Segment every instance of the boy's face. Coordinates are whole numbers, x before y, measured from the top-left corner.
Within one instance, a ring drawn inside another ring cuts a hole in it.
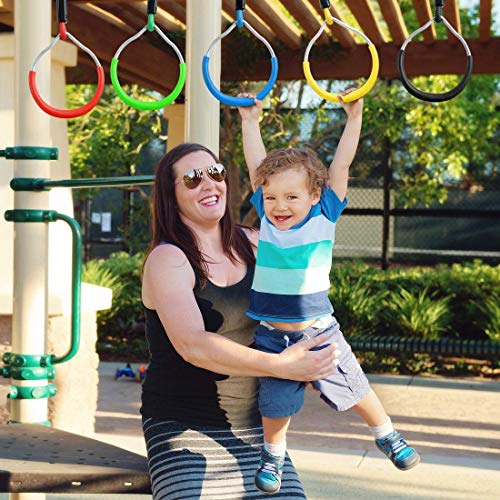
[[[316,193],[310,193],[308,180],[306,172],[300,168],[293,168],[286,171],[271,175],[268,179],[267,184],[262,186],[264,203],[264,210],[267,217],[278,230],[287,230],[303,221],[306,217],[311,209],[320,199],[320,193],[319,189]]]

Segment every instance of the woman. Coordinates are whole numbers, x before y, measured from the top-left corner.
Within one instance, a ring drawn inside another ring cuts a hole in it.
[[[146,333],[151,357],[142,395],[143,428],[147,447],[154,500],[208,498],[221,499],[266,498],[254,488],[253,474],[259,460],[262,441],[261,421],[257,405],[258,375],[305,381],[321,379],[333,373],[337,354],[334,344],[317,351],[309,351],[326,340],[322,337],[303,342],[278,355],[259,352],[250,347],[256,322],[245,315],[255,260],[256,231],[238,227],[232,221],[228,203],[229,191],[224,168],[210,150],[198,144],[182,144],[165,155],[157,167],[152,196],[152,240],[144,265],[142,298],[146,314]],[[306,497],[288,456],[285,465],[286,479],[278,496],[293,500]]]

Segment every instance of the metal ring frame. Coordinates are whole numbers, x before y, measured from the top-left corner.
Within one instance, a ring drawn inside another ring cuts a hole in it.
[[[66,31],[66,36],[78,47],[90,55],[96,65],[98,80],[96,91],[92,99],[82,107],[73,109],[62,109],[56,108],[46,103],[40,95],[36,87],[36,67],[43,55],[50,51],[61,38],[59,33],[50,44],[38,54],[33,63],[29,75],[29,88],[34,100],[43,111],[52,116],[60,118],[73,118],[81,116],[92,110],[98,102],[104,89],[104,82],[105,80],[104,71],[99,61],[93,52],[72,35]]]
[[[467,65],[466,70],[461,80],[455,88],[443,93],[430,93],[419,90],[410,82],[404,68],[405,49],[414,37],[426,29],[435,22],[435,18],[429,20],[426,24],[409,35],[401,47],[398,56],[397,64],[401,79],[403,85],[410,94],[419,99],[429,102],[441,102],[452,99],[460,93],[465,87],[472,73],[472,57],[471,52],[465,40],[442,15],[440,19],[450,31],[462,44],[465,50],[467,57]]]
[[[157,101],[143,101],[130,97],[123,89],[120,84],[118,77],[118,69],[119,57],[124,48],[137,39],[148,29],[148,24],[144,27],[135,35],[126,40],[118,49],[112,59],[110,69],[110,75],[112,84],[117,94],[123,102],[136,109],[143,110],[158,110],[172,104],[179,95],[185,83],[186,77],[186,65],[183,56],[175,44],[163,33],[159,27],[155,23],[154,29],[160,36],[174,51],[179,61],[179,77],[177,83],[171,93],[162,99]]]
[[[247,107],[254,104],[254,99],[246,97],[234,97],[223,93],[216,87],[211,78],[209,70],[210,54],[215,45],[232,32],[235,27],[240,23],[246,27],[250,32],[266,46],[271,56],[271,73],[268,81],[264,87],[257,93],[256,98],[260,100],[264,99],[270,92],[277,78],[278,70],[278,62],[274,51],[268,41],[261,35],[246,21],[239,16],[237,20],[231,24],[229,28],[215,39],[210,45],[202,61],[202,71],[204,80],[207,87],[211,94],[222,103],[227,105]]]
[[[363,33],[332,16],[330,16],[333,21],[343,27],[361,36],[367,43],[372,59],[372,70],[366,82],[358,89],[343,96],[342,99],[345,102],[350,102],[358,99],[362,97],[371,90],[375,83],[378,75],[379,67],[379,61],[378,54],[374,45],[368,37]],[[312,75],[309,62],[309,54],[316,41],[322,34],[327,24],[327,20],[325,20],[314,37],[312,38],[307,47],[304,55],[303,66],[304,75],[311,88],[320,96],[325,99],[332,102],[339,102],[339,94],[330,93],[319,86]]]

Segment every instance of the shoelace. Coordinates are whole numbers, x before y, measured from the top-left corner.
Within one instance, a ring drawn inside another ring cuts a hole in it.
[[[407,444],[403,437],[398,433],[397,434],[392,437],[393,438],[388,439],[388,443],[390,447],[391,451],[392,456],[397,456],[398,453],[407,446]]]
[[[266,462],[265,461],[261,469],[262,473],[263,472],[269,473],[273,475],[279,475],[279,470],[278,466],[272,463]]]

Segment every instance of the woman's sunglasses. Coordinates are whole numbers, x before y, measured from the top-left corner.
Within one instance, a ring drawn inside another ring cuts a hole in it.
[[[225,167],[221,164],[218,163],[207,167],[203,169],[193,169],[186,172],[183,176],[182,180],[177,182],[176,183],[183,182],[187,189],[194,189],[199,186],[202,181],[203,175],[205,170],[208,176],[213,180],[217,182],[222,182],[226,177],[226,171]]]

